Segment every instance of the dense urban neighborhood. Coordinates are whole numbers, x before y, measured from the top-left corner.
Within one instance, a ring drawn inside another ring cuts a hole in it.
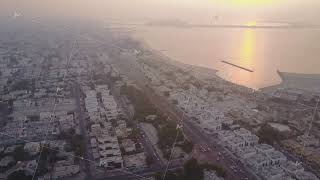
[[[32,180],[85,179],[110,180],[114,179],[183,180],[254,180],[318,180],[320,176],[320,114],[319,107],[320,91],[309,88],[292,87],[288,85],[269,87],[258,90],[249,88],[229,82],[219,77],[215,70],[183,64],[169,59],[159,52],[148,49],[144,44],[133,39],[129,36],[110,32],[88,25],[73,28],[38,28],[26,26],[12,31],[5,28],[0,31],[4,38],[0,39],[0,180],[28,179]],[[310,76],[313,83],[315,78]]]

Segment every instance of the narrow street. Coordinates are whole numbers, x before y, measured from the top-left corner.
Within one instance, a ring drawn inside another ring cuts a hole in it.
[[[158,169],[162,169],[165,168],[165,164],[163,160],[161,160],[160,156],[155,149],[151,141],[150,141],[145,133],[138,123],[137,126],[138,130],[139,128],[139,141],[142,145],[143,146],[145,151],[148,155],[149,156],[153,158],[154,163],[151,165],[154,166]],[[111,91],[117,102],[121,107],[124,111],[129,119],[129,121],[133,121],[133,114],[129,112],[128,108],[130,108],[128,106],[123,100],[120,94],[120,89],[115,89],[117,88],[113,87],[112,86]]]
[[[83,109],[81,105],[81,94],[80,85],[77,83],[76,82],[74,89],[75,89],[75,93],[77,110],[77,117],[79,121],[79,125],[80,133],[83,137],[84,139],[86,149],[85,150],[83,158],[85,159],[89,159],[93,160],[92,155],[88,152],[90,152],[90,145],[87,131],[86,126],[86,121],[84,118],[84,114]],[[91,167],[94,165],[88,161],[81,161],[81,167],[84,171],[86,174],[86,179],[91,180],[93,180],[94,179],[91,173]]]

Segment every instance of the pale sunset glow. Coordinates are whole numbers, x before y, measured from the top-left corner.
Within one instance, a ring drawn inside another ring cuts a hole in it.
[[[215,180],[219,179],[238,180],[320,180],[320,0],[0,0],[0,180],[80,179],[121,180]]]
[[[225,2],[232,5],[245,6],[250,6],[265,5],[269,5],[275,2],[274,0],[226,0]]]
[[[247,26],[256,26],[257,24],[258,23],[254,21],[250,21],[244,24]]]

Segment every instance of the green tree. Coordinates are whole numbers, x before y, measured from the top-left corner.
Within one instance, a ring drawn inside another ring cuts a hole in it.
[[[184,165],[184,180],[203,180],[204,178],[204,174],[203,170],[200,165],[199,165],[197,160],[193,158],[193,159],[188,160]]]
[[[272,145],[276,142],[278,143],[279,142],[283,139],[282,138],[279,132],[274,129],[274,128],[267,124],[266,124],[262,126],[261,127],[258,132],[259,140],[260,143],[264,143]]]
[[[178,104],[178,100],[174,99],[173,98],[172,102],[175,106],[176,105]]]
[[[175,138],[177,133],[176,124],[171,121],[168,121],[167,123],[158,129],[158,135],[159,139],[158,144],[161,149],[165,149],[172,146],[175,140]],[[183,140],[183,136],[182,132],[179,132],[178,141],[179,141]]]
[[[149,167],[152,163],[153,164],[154,161],[152,157],[148,155],[146,158],[146,163]]]
[[[30,88],[30,82],[27,80],[22,80],[15,82],[12,86],[12,91],[19,90],[29,90]]]
[[[62,133],[61,136],[61,138],[65,140],[67,143],[68,152],[69,151],[74,151],[76,156],[83,156],[83,153],[84,155],[86,145],[84,141],[84,137],[81,135],[75,133],[75,129],[72,128],[67,131]]]
[[[165,91],[164,94],[164,96],[169,97],[170,96],[170,92],[169,91]]]
[[[184,164],[184,168],[183,171],[180,171],[179,169],[174,172],[168,171],[166,175],[165,180],[202,180],[204,179],[204,175],[202,166],[198,164],[198,163],[196,159],[190,159]],[[164,174],[160,173],[157,173],[155,176],[156,180],[162,180]]]
[[[184,152],[188,153],[188,154],[192,152],[194,145],[193,143],[187,140],[185,140],[182,144],[178,144],[179,148],[180,146]]]
[[[30,160],[31,157],[30,157],[29,153],[25,151],[23,146],[20,146],[16,147],[13,153],[13,156],[16,161],[23,161]]]
[[[31,175],[27,176],[24,171],[17,171],[13,173],[8,176],[7,180],[32,180],[32,176]]]
[[[130,101],[133,104],[135,111],[134,119],[144,119],[145,117],[146,116],[152,114],[156,114],[156,109],[153,104],[149,101],[148,97],[141,91],[135,87],[133,86],[129,86],[123,85],[125,86],[122,86],[120,91],[122,95],[126,95],[126,96]]]
[[[180,174],[175,173],[177,172],[167,172],[166,176],[164,180],[184,180],[182,175]],[[158,180],[163,180],[164,173],[163,175],[163,173],[159,173],[155,175],[155,179]]]

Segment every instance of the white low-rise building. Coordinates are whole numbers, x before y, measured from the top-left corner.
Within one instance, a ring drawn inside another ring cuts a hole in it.
[[[36,142],[28,142],[30,143],[26,143],[24,147],[25,152],[26,151],[31,155],[35,155],[39,153],[40,151],[40,143]]]
[[[267,154],[265,153],[269,153],[275,150],[274,149],[272,146],[271,146],[267,144],[259,144],[255,146],[255,149],[258,151],[256,152]]]
[[[90,141],[91,147],[94,148],[98,147],[98,144],[96,138],[91,138]]]
[[[126,139],[122,140],[122,144],[121,142],[123,148],[126,153],[134,152],[136,150],[135,143],[130,139]]]
[[[102,166],[108,169],[121,168],[123,167],[123,160],[121,154],[120,147],[118,143],[118,141],[116,137],[106,136],[102,136],[104,137],[99,137],[97,138],[98,144],[98,149],[100,157],[100,166]]]
[[[205,133],[210,134],[214,134],[219,132],[222,128],[222,124],[221,122],[212,120],[212,121],[201,122],[199,125]]]
[[[256,150],[254,148],[248,147],[244,147],[246,148],[243,148],[238,151],[236,151],[237,156],[243,159],[246,159],[251,157],[256,154]]]
[[[15,161],[13,157],[11,156],[6,156],[0,160],[0,168],[6,168],[10,165],[16,164],[15,163]]]
[[[102,166],[108,169],[115,169],[122,168],[123,166],[123,158],[120,156],[112,156],[110,157],[106,157],[100,158],[100,166]]]
[[[235,151],[234,152],[239,150],[245,147],[245,141],[240,137],[237,136],[233,138],[226,141],[227,145],[227,146],[231,151]]]
[[[286,162],[287,161],[287,157],[282,153],[279,151],[273,151],[268,153],[267,154],[268,158],[269,156],[270,161],[270,165],[278,165],[278,166]]]
[[[231,131],[219,131],[218,134],[218,138],[223,141],[229,141],[227,140],[231,139],[235,137],[235,134]]]
[[[295,178],[298,180],[319,180],[319,178],[317,178],[317,176],[310,172],[304,171],[302,172],[298,172],[295,174]]]
[[[252,134],[251,133],[251,132],[245,129],[241,128],[241,129],[233,131],[222,131],[218,132],[218,138],[223,141],[226,142],[228,147],[233,151],[244,148],[248,146],[254,146],[258,144],[259,139],[256,135]]]
[[[92,90],[86,91],[86,95],[85,102],[86,108],[89,113],[97,112],[98,110],[98,106],[97,95],[96,91]]]
[[[52,178],[55,180],[59,179],[64,178],[75,175],[80,172],[80,168],[79,165],[69,165],[65,166],[59,166],[55,167],[52,174]]]
[[[241,128],[237,130],[232,131],[238,136],[243,137],[251,135],[251,132],[249,130],[242,128]]]
[[[319,139],[312,135],[308,135],[304,134],[304,135],[298,137],[297,140],[303,144],[307,147],[318,147],[320,145],[319,140]]]
[[[300,172],[300,173],[304,171],[304,170],[303,166],[299,163],[295,163],[291,161],[289,161],[285,162],[282,166],[283,170],[287,173],[291,175],[295,175],[296,173]]]
[[[28,161],[25,168],[27,170],[30,172],[34,172],[34,171],[37,167],[38,164],[36,159],[30,161]]]
[[[204,171],[204,180],[223,180],[223,178],[217,176],[217,175],[215,171]]]
[[[241,138],[243,138],[245,142],[245,146],[253,146],[257,145],[259,141],[259,137],[253,134],[243,137]]]
[[[286,177],[285,173],[281,168],[273,166],[268,166],[270,167],[267,167],[263,169],[262,170],[260,174],[264,177],[265,180],[282,180]]]
[[[269,159],[266,155],[261,153],[258,153],[254,155],[247,159],[247,163],[251,168],[257,172],[260,172],[261,170],[269,165]]]

